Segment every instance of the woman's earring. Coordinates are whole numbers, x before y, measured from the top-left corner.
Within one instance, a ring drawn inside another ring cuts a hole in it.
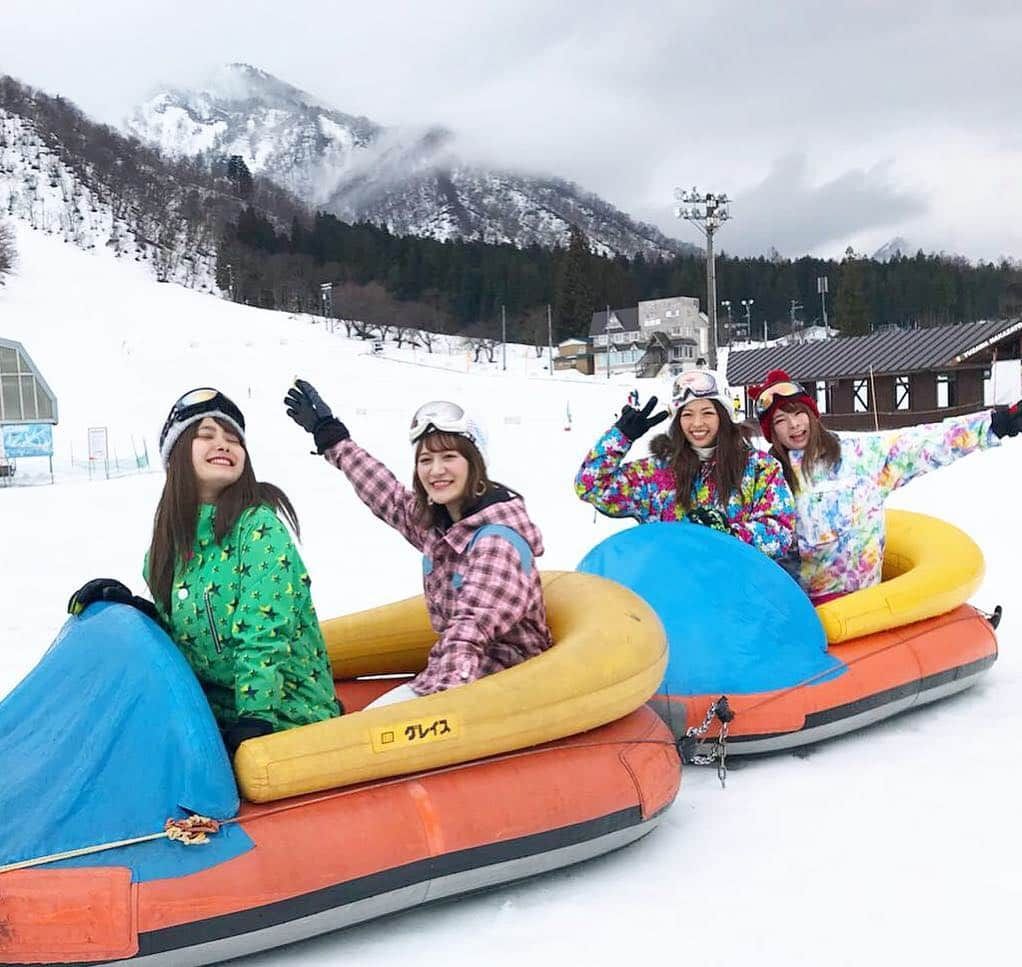
[[[485,481],[480,480],[475,489],[475,496],[481,496],[485,494],[487,489]]]
[[[434,502],[432,498],[431,497],[427,497],[427,503],[429,506],[433,506]]]

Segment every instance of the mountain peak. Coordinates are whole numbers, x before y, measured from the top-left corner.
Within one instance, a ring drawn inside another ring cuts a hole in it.
[[[599,254],[670,256],[692,248],[638,222],[603,200],[557,178],[532,176],[468,164],[456,154],[453,134],[440,126],[385,128],[364,117],[348,115],[259,68],[241,62],[222,66],[201,90],[168,90],[155,94],[126,122],[131,134],[173,156],[242,157],[251,172],[269,177],[310,205],[351,221],[370,221],[395,233],[443,239],[459,238],[524,246],[538,244],[548,247],[565,244],[573,224],[584,230]]]

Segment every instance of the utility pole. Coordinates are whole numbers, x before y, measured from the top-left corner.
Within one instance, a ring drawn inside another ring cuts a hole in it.
[[[745,308],[746,320],[746,329],[750,342],[752,339],[751,316],[751,309],[754,304],[754,299],[743,299],[740,304]],[[764,319],[764,347],[765,345],[766,322]]]
[[[548,372],[552,375],[553,371],[552,358],[552,313],[550,303],[547,307],[548,335]]]
[[[790,300],[790,322],[792,335],[794,336],[796,328],[801,328],[801,323],[797,323],[796,313],[804,307],[795,299]]]
[[[505,306],[502,304],[501,308],[502,326],[502,370],[506,371],[507,365],[507,357],[506,318]]]
[[[826,334],[829,336],[829,327],[827,318],[826,303],[826,295],[828,291],[828,277],[825,276],[817,278],[817,288],[821,299],[822,319]]]
[[[728,206],[730,202],[726,194],[700,193],[694,187],[688,191],[676,189],[675,198],[683,203],[683,207],[676,208],[675,212],[676,216],[692,222],[702,231],[706,238],[707,288],[707,310],[711,335],[710,348],[710,368],[717,370],[717,310],[714,249],[713,244],[714,234],[730,216]]]

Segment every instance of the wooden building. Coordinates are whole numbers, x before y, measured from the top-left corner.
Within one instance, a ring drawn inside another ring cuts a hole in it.
[[[857,430],[881,429],[938,421],[946,417],[975,411],[984,407],[984,385],[994,361],[1022,359],[1022,320],[1016,319],[915,329],[884,328],[866,336],[840,338],[816,342],[768,347],[729,354],[726,374],[731,387],[748,387],[762,381],[768,371],[781,368],[815,395],[826,424],[834,429]]]

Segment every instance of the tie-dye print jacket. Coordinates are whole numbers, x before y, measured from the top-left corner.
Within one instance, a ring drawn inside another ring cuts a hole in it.
[[[575,479],[575,491],[581,499],[594,505],[600,512],[613,517],[633,517],[640,522],[684,520],[685,509],[676,501],[676,479],[666,462],[652,456],[629,462],[623,462],[632,442],[617,428],[611,428],[599,440],[586,457]],[[711,462],[704,463],[691,493],[690,506],[717,507],[725,513],[735,535],[772,558],[784,558],[794,547],[794,500],[777,459],[762,451],[751,449],[739,491],[732,493],[724,503],[719,497],[715,480],[709,473]]]
[[[937,423],[841,438],[841,461],[833,470],[815,468],[812,480],[806,482],[801,469],[803,451],[793,450],[788,454],[800,485],[796,498],[798,547],[801,559],[800,582],[812,599],[846,593],[880,583],[885,541],[884,500],[893,490],[928,472],[947,465],[972,452],[999,444],[999,439],[990,432],[990,411]]]

